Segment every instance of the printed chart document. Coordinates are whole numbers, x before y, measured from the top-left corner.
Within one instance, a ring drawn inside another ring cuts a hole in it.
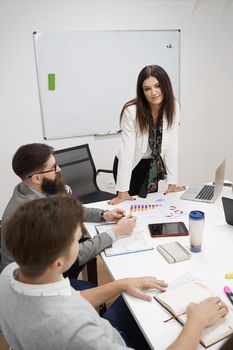
[[[104,251],[106,256],[112,256],[132,253],[155,249],[154,248],[154,247],[147,232],[144,232],[139,228],[136,226],[131,234],[132,235],[127,236],[125,235],[119,238],[113,243],[111,247],[105,249]],[[95,226],[97,233],[101,233],[113,227],[116,224],[100,224]]]
[[[192,280],[192,281],[171,289],[170,289],[153,297],[176,317],[175,318],[183,324],[185,324],[187,318],[186,313],[187,306],[192,302],[198,303],[205,299],[209,297],[216,296],[216,294],[206,286],[200,282],[196,280]],[[230,309],[229,312],[226,317],[225,317],[219,321],[214,325],[209,327],[204,330],[201,339],[201,343],[206,347],[207,347],[221,340],[229,335],[233,333],[233,314]]]
[[[157,199],[149,203],[146,202],[142,200],[141,202],[133,202],[129,209],[129,214],[142,218],[144,217],[163,218],[174,218],[186,215],[187,214],[187,210],[181,205],[183,204],[178,201],[171,201],[165,198],[157,198]]]

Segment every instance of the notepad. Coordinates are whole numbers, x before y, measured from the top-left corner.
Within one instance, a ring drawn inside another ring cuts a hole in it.
[[[194,280],[177,287],[162,293],[153,297],[168,310],[171,314],[175,316],[178,321],[182,324],[185,324],[187,319],[186,312],[187,306],[192,302],[198,303],[205,299],[217,295],[213,291],[199,281]],[[226,317],[225,317],[219,321],[214,325],[209,327],[204,330],[201,339],[201,344],[207,347],[219,341],[233,333],[233,315],[231,309]]]
[[[111,247],[105,249],[104,252],[107,257],[119,255],[132,253],[141,252],[154,249],[153,243],[151,243],[150,238],[147,232],[145,232],[136,226],[131,235],[127,236],[125,235],[119,238],[113,243]],[[99,224],[101,225],[96,225],[95,228],[98,234],[99,233],[106,232],[106,230],[111,228],[115,225],[113,224]]]
[[[157,249],[162,256],[166,259],[168,263],[174,263],[189,259],[191,258],[191,253],[186,250],[179,242],[175,241],[176,242],[171,242],[163,244],[158,245],[157,248]]]

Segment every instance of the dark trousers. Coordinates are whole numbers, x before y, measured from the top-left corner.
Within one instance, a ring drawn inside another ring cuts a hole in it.
[[[63,274],[64,277],[68,277],[70,279],[77,279],[78,276],[80,272],[81,272],[85,265],[80,265],[79,262],[78,258],[77,258],[72,266],[65,272]],[[83,237],[79,240],[79,244],[81,242],[83,242],[90,238],[84,238]]]
[[[82,280],[72,279],[70,279],[70,285],[76,290],[80,291],[92,288],[97,287],[97,286],[94,282]]]
[[[80,266],[78,260],[76,260],[72,266],[64,273],[63,274],[64,277],[69,277],[71,279],[76,279],[81,271],[84,267],[86,265]]]
[[[151,159],[141,159],[141,160],[133,170],[132,172],[130,184],[129,193],[131,196],[136,195],[138,195],[141,189],[147,175],[150,164]],[[119,158],[115,157],[113,167],[113,175],[116,183],[117,178],[118,164],[118,159]]]
[[[127,346],[136,350],[151,350],[141,331],[129,310],[122,297],[119,297],[109,308],[102,317],[110,322],[113,327],[116,328],[124,340]]]

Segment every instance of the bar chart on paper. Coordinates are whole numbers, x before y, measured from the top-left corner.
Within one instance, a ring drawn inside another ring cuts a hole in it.
[[[135,203],[130,206],[130,215],[139,217],[148,217],[152,216],[155,217],[155,216],[168,218],[172,218],[181,216],[186,214],[186,211],[181,206],[181,205],[175,202],[171,202],[167,200],[162,198],[159,198],[152,203]]]

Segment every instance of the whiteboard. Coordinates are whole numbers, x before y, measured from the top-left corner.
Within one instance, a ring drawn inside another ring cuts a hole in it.
[[[110,134],[119,130],[119,115],[124,104],[129,100],[135,97],[137,76],[144,66],[152,64],[161,65],[167,72],[172,82],[175,96],[179,101],[180,53],[180,30],[147,30],[143,31],[98,31],[76,32],[33,32],[42,122],[44,139],[53,139],[87,135]]]

